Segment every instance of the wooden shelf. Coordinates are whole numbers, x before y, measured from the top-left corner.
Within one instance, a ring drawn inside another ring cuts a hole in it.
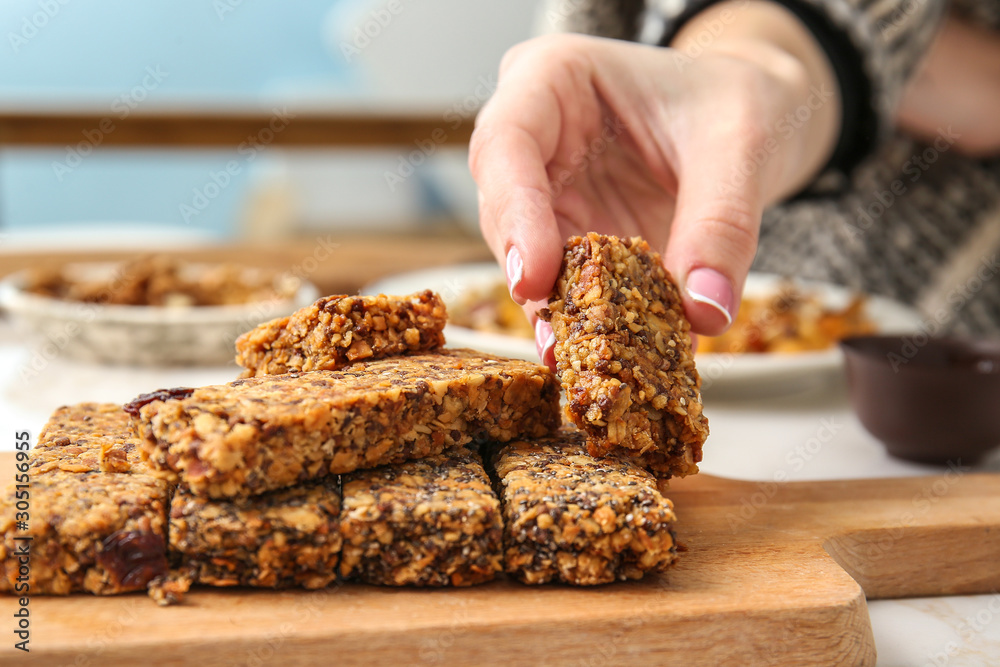
[[[384,276],[425,268],[470,262],[492,261],[492,255],[482,239],[459,236],[417,236],[409,234],[381,235],[340,234],[331,232],[318,234],[314,237],[266,243],[241,243],[157,252],[169,256],[200,262],[235,263],[297,273],[314,282],[323,294],[342,293],[355,293],[363,286]],[[118,261],[134,257],[140,253],[124,251],[38,251],[0,254],[0,276],[28,268],[57,267],[71,262],[102,261]]]
[[[302,112],[283,118],[269,111],[249,112],[134,112],[122,120],[112,113],[95,111],[62,113],[49,110],[0,110],[0,146],[75,146],[81,142],[97,147],[231,147],[256,141],[260,144],[287,146],[378,146],[411,145],[416,141],[431,141],[436,145],[466,145],[472,132],[474,119],[446,119],[440,115],[422,115]]]

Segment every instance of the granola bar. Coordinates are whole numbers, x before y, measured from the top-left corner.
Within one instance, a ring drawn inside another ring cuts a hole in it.
[[[193,582],[193,578],[189,573],[177,570],[171,570],[168,574],[154,578],[147,586],[147,595],[160,606],[169,606],[182,603]]]
[[[30,471],[33,476],[55,471],[70,472],[148,472],[148,468],[141,458],[138,448],[138,441],[132,432],[129,416],[118,403],[81,403],[57,408],[40,433],[29,463]]]
[[[83,591],[105,595],[145,589],[148,581],[167,572],[166,543],[166,519],[169,491],[166,482],[147,475],[126,475],[110,473],[73,473],[52,471],[31,479],[29,488],[31,507],[27,531],[18,529],[15,486],[9,487],[0,503],[0,590],[20,592],[18,554],[30,548],[30,567],[26,569],[30,594],[66,594]]]
[[[144,589],[149,581],[166,573],[167,508],[171,489],[165,481],[141,472],[146,468],[138,458],[127,415],[115,404],[84,403],[57,409],[41,432],[37,446],[31,451],[27,467],[28,489],[11,485],[0,499],[0,591],[25,592],[20,586],[27,583],[31,594],[65,594],[82,591],[105,595]],[[102,472],[102,454],[110,452],[120,468],[126,465],[137,474]],[[18,555],[30,548],[30,566],[26,580],[20,578]],[[25,520],[27,530],[19,524],[18,501],[30,498],[30,512]]]
[[[433,354],[406,356],[358,363],[339,371],[318,371],[240,379],[228,384],[139,397],[129,407],[145,455],[156,472],[171,480],[181,480],[194,494],[218,498],[253,495],[323,476],[434,455],[449,447],[489,439],[502,441],[545,435],[558,424],[558,383],[546,367],[524,361],[504,359],[467,350],[448,350]]]
[[[561,273],[542,318],[550,320],[556,340],[555,351],[559,376],[567,395],[567,415],[572,422],[587,432],[589,452],[597,456],[624,449],[640,453],[659,476],[695,474],[709,426],[702,410],[700,383],[691,347],[690,326],[683,313],[680,294],[658,255],[641,238],[623,239],[591,233],[584,237],[573,237],[567,242]]]
[[[499,504],[477,454],[463,446],[429,458],[349,474],[343,477],[344,502],[341,529],[344,540],[340,569],[342,576],[372,584],[432,586],[468,586],[491,580],[502,568],[502,523]]]
[[[675,561],[677,550],[672,526],[675,519],[672,503],[659,493],[654,476],[624,457],[613,454],[597,460],[587,452],[582,432],[565,430],[553,437],[526,442],[513,442],[503,447],[495,456],[495,468],[500,484],[505,526],[505,570],[526,584],[540,584],[556,580],[575,585],[593,585],[643,577],[646,573],[664,571]]]
[[[240,336],[236,342],[236,362],[245,368],[242,377],[248,377],[297,371],[335,370],[357,361],[432,350],[444,345],[443,328],[447,319],[446,307],[436,293],[427,290],[404,297],[380,295],[374,296],[327,296],[289,316],[267,322]]]
[[[180,570],[190,573],[194,582],[216,586],[292,587],[321,588],[335,580],[342,540],[338,528],[340,497],[336,478],[332,477],[317,483],[308,483],[248,498],[229,500],[210,500],[180,489],[174,497],[170,509],[169,547],[180,562]]]

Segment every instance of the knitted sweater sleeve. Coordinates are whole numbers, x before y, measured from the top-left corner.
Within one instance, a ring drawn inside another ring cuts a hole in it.
[[[928,49],[943,17],[946,0],[773,0],[795,13],[811,31],[828,54],[841,89],[844,107],[842,132],[829,167],[847,173],[889,135],[893,127],[893,117],[905,84]],[[664,45],[668,45],[681,26],[698,13],[719,0],[546,0],[544,10],[547,22],[554,29]],[[731,15],[736,22],[743,4],[737,4]]]

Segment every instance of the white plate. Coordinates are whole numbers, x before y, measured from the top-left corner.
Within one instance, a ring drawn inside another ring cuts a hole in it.
[[[836,346],[828,349],[791,354],[783,353],[734,354],[722,353],[701,354],[696,356],[696,363],[703,382],[702,388],[706,394],[724,396],[753,396],[796,391],[828,382],[832,376],[840,373],[843,362],[841,350]],[[923,321],[915,310],[893,300],[875,296],[868,296],[865,303],[865,313],[881,334],[903,334],[918,331]],[[815,294],[825,308],[842,309],[848,305],[854,293],[846,288],[826,283],[794,279],[793,284],[806,294]],[[744,297],[764,297],[774,294],[783,278],[771,274],[751,272],[745,285]]]
[[[440,294],[449,309],[455,307],[468,292],[486,290],[505,279],[503,273],[495,263],[477,263],[422,270],[386,277],[363,288],[361,294],[388,294],[403,295],[426,289],[430,289]],[[445,328],[445,336],[449,347],[467,347],[498,355],[535,361],[539,360],[534,340],[479,331],[464,327],[448,324]]]
[[[827,382],[840,371],[843,357],[838,347],[826,350],[793,354],[700,354],[696,358],[705,393],[722,397],[757,396],[795,391]],[[364,288],[361,293],[407,294],[424,289],[437,290],[449,307],[455,306],[468,291],[487,288],[504,279],[501,269],[492,262],[435,268],[387,277]],[[482,332],[449,324],[444,331],[450,347],[468,347],[510,357],[538,360],[533,340]],[[923,322],[916,311],[895,301],[873,296],[866,300],[866,313],[881,333],[903,334],[918,331]],[[849,302],[853,292],[845,288],[824,283],[797,280],[793,283],[804,291],[818,295],[823,305],[832,308],[844,308]],[[762,296],[774,293],[781,277],[755,272],[749,275],[745,289],[745,296]]]

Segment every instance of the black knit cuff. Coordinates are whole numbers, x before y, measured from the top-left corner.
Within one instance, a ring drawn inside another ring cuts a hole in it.
[[[825,13],[811,4],[795,0],[773,0],[793,13],[814,36],[826,53],[837,80],[842,106],[840,133],[828,163],[819,173],[824,174],[833,171],[847,175],[867,156],[878,142],[880,131],[879,115],[873,104],[872,82],[866,74],[862,54],[845,31],[833,24]],[[660,41],[661,46],[668,46],[680,29],[689,20],[720,0],[696,0],[686,6],[682,12],[666,21],[666,29]]]

